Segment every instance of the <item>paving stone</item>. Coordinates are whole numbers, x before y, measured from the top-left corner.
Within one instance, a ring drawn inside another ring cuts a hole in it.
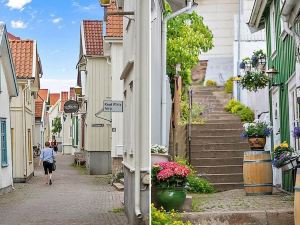
[[[122,209],[123,193],[115,190],[112,186],[108,184],[109,177],[105,176],[93,176],[83,174],[84,170],[75,168],[70,165],[73,161],[73,156],[58,155],[57,158],[57,169],[53,175],[53,186],[46,185],[43,176],[42,167],[36,168],[35,175],[28,183],[22,184],[15,184],[16,190],[6,195],[0,196],[0,225],[93,225],[127,225],[127,219]]]

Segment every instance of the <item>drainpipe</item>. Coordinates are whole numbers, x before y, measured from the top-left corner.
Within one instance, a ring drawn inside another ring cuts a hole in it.
[[[26,151],[26,122],[25,105],[26,102],[25,101],[26,92],[25,94],[26,90],[30,87],[30,82],[29,79],[27,84],[23,90],[23,102],[22,109],[23,125],[23,135],[24,133],[23,140],[23,156],[25,160],[24,176],[26,177],[27,175],[28,170],[27,163],[27,152],[29,151]]]
[[[162,134],[162,145],[167,146],[168,146],[167,139],[167,94],[166,90],[167,80],[168,78],[166,69],[167,61],[167,22],[171,19],[179,15],[187,12],[191,10],[193,6],[193,2],[192,0],[188,0],[187,5],[187,6],[167,16],[163,19],[162,32],[162,128],[161,126]]]

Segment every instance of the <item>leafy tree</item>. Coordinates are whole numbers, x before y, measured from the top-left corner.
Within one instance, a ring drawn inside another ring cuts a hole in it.
[[[178,16],[169,20],[167,26],[168,26],[167,39],[167,73],[171,80],[176,73],[176,64],[181,64],[181,70],[179,74],[182,78],[184,86],[191,83],[191,70],[199,61],[199,54],[205,52],[209,51],[213,46],[213,37],[212,33],[209,29],[203,22],[203,18],[194,12],[190,14],[185,13]],[[165,10],[166,8],[165,16],[172,12],[171,8],[165,0]]]
[[[53,126],[52,133],[55,134],[59,134],[61,132],[62,128],[61,120],[60,117],[55,117],[57,118],[54,118],[53,122]]]

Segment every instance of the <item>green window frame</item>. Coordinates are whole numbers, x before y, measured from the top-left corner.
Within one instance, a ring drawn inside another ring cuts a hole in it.
[[[0,138],[1,156],[1,166],[3,167],[7,167],[8,165],[8,155],[7,138],[7,132],[6,119],[4,118],[0,118]]]

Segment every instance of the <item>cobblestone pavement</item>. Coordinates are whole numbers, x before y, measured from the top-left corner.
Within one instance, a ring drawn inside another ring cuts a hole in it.
[[[57,155],[57,169],[53,175],[53,186],[46,185],[43,175],[42,168],[36,168],[35,175],[28,183],[20,184],[15,184],[16,190],[10,193],[0,197],[0,225],[94,225],[124,225],[128,224],[124,214],[122,205],[123,193],[115,190],[112,186],[108,184],[108,178],[105,176],[94,176],[84,175],[83,171],[71,166],[73,157],[69,156]]]
[[[288,210],[293,210],[293,195],[289,195],[281,192],[279,192],[273,189],[273,195],[247,196],[246,197],[245,193],[243,189],[237,189],[223,192],[219,192],[211,194],[192,194],[193,198],[193,211],[206,212],[225,212],[248,211],[281,210],[283,209]]]

